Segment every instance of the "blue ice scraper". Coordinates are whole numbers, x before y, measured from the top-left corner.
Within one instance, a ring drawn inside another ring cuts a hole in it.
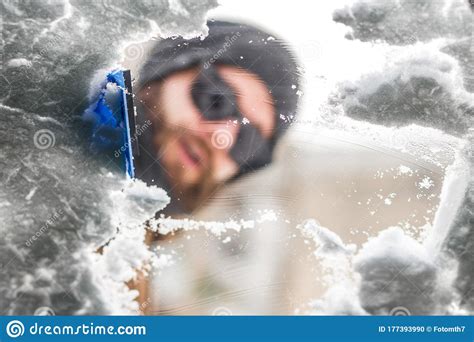
[[[84,113],[83,117],[85,121],[91,123],[91,149],[95,152],[108,152],[113,155],[114,161],[118,163],[125,173],[131,178],[135,178],[134,156],[138,156],[138,143],[136,134],[135,115],[133,100],[131,77],[129,70],[114,70],[107,74],[106,79],[102,82],[98,93],[91,104]]]

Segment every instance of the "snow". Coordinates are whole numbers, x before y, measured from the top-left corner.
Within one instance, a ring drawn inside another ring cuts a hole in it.
[[[326,256],[338,254],[352,254],[355,250],[355,245],[350,245],[346,246],[338,235],[326,228],[321,226],[314,219],[310,219],[304,224],[299,227],[303,234],[305,236],[312,239],[316,244],[318,246],[315,252],[316,256]]]
[[[200,220],[198,221],[187,218],[181,219],[176,219],[162,215],[158,218],[149,219],[150,227],[151,229],[164,235],[173,233],[179,230],[189,231],[203,229],[212,234],[218,237],[227,232],[232,231],[239,232],[245,229],[251,229],[255,227],[256,223],[275,222],[278,218],[277,214],[269,209],[258,213],[256,218],[251,220],[237,219],[239,220],[231,219],[224,221],[204,221]],[[230,241],[228,236],[224,240]]]
[[[366,314],[389,315],[395,310],[403,310],[408,314],[416,315],[437,314],[464,314],[463,310],[459,309],[458,297],[454,289],[456,263],[452,260],[440,259],[422,244],[407,235],[401,227],[390,227],[382,231],[376,236],[371,238],[358,250],[352,245],[349,252],[340,238],[328,229],[320,227],[313,221],[308,221],[302,228],[306,234],[313,236],[317,246],[315,252],[322,260],[321,264],[329,274],[325,278],[329,283],[328,289],[322,297],[314,300],[307,314],[349,314],[362,315]]]
[[[96,94],[97,81],[90,86],[91,79],[102,80],[105,72],[118,66],[124,46],[131,41],[144,40],[160,34],[169,35],[181,34],[191,37],[206,34],[206,12],[216,5],[215,1],[203,1],[198,4],[176,1],[165,2],[134,1],[81,3],[77,1],[61,0],[52,2],[7,2],[5,8],[3,38],[2,58],[5,62],[0,74],[0,125],[2,184],[0,191],[0,215],[2,222],[0,241],[0,266],[2,273],[0,281],[0,314],[33,314],[38,308],[49,307],[58,315],[137,313],[136,294],[125,285],[125,281],[134,276],[134,268],[147,267],[152,254],[143,243],[144,222],[165,206],[169,199],[161,189],[147,188],[141,182],[129,183],[120,173],[109,174],[110,166],[100,162],[88,152],[79,118],[86,106],[88,94]],[[43,149],[36,147],[33,138],[41,130],[47,130],[55,143]],[[26,244],[55,212],[62,212],[36,240]]]
[[[403,165],[402,164],[399,168],[399,172],[400,176],[402,174],[407,174],[412,175],[413,173],[413,172],[410,167]]]
[[[422,189],[429,189],[434,186],[434,184],[432,180],[427,176],[425,177],[424,177],[422,181],[418,183],[419,188]]]
[[[24,58],[16,58],[10,60],[6,63],[7,65],[7,67],[14,68],[18,68],[23,66],[30,67],[32,66],[32,62]]]
[[[370,312],[378,314],[388,314],[394,307],[405,307],[413,314],[435,314],[437,301],[433,297],[438,289],[436,281],[437,271],[432,259],[422,245],[407,236],[400,227],[392,227],[383,231],[375,238],[369,240],[354,258],[354,268],[361,276],[359,292],[359,298],[363,307]]]

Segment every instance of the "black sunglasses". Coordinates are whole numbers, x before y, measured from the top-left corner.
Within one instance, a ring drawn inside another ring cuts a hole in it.
[[[238,120],[240,124],[238,135],[230,150],[230,157],[240,166],[240,173],[242,173],[256,169],[266,165],[271,162],[272,156],[272,140],[264,138],[258,129],[250,123],[244,123],[244,118],[237,104],[237,95],[232,88],[220,75],[214,65],[208,66],[202,66],[200,71],[193,84],[191,92],[192,98],[195,105],[206,120],[213,121],[219,121],[227,119],[232,120]],[[225,144],[229,142],[230,136],[225,136],[225,132],[221,132],[222,136],[218,136],[220,132],[215,132],[217,136],[214,136],[217,146],[220,143]]]

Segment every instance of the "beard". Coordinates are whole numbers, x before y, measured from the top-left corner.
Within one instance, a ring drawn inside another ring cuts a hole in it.
[[[195,211],[205,203],[220,186],[222,182],[217,181],[213,175],[212,168],[213,163],[211,150],[203,141],[189,134],[189,130],[182,127],[168,125],[161,120],[154,125],[154,135],[153,144],[156,155],[164,172],[165,179],[169,185],[167,191],[173,201],[178,201],[182,211],[189,213]],[[183,181],[188,170],[178,163],[172,163],[169,165],[163,162],[163,156],[166,152],[166,148],[171,144],[175,144],[177,139],[185,135],[193,144],[197,144],[202,151],[204,151],[208,161],[207,165],[203,165],[197,178],[190,182]]]

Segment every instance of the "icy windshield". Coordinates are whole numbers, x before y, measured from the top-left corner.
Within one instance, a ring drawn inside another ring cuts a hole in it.
[[[0,74],[1,183],[0,192],[0,309],[3,314],[136,314],[163,315],[333,314],[376,315],[473,314],[473,143],[474,81],[472,49],[472,8],[467,1],[392,0],[311,2],[199,1],[90,1],[68,0],[28,2],[2,1],[2,68]]]

